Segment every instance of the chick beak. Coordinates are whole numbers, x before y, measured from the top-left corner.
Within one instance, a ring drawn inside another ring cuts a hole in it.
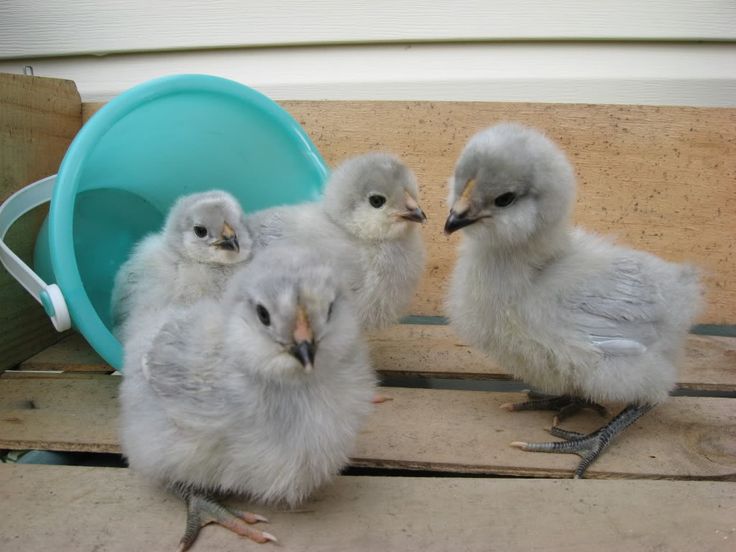
[[[469,212],[465,211],[459,213],[452,209],[446,221],[444,228],[445,234],[449,235],[462,228],[470,225],[477,221],[477,219],[468,216]]]
[[[295,326],[293,335],[294,343],[291,349],[291,354],[297,358],[303,366],[306,373],[310,373],[313,369],[316,351],[313,332],[307,315],[302,306],[298,306]]]
[[[450,213],[446,221],[444,228],[444,232],[448,235],[462,228],[471,225],[479,219],[471,216],[471,208],[470,197],[475,186],[475,179],[470,179],[467,183],[461,195],[451,208]]]
[[[427,219],[426,215],[413,198],[407,194],[406,199],[406,210],[402,212],[399,216],[404,219],[410,221],[420,223],[424,223]]]
[[[221,239],[214,242],[212,245],[225,250],[239,252],[239,243],[235,231],[226,223],[224,223],[221,235]]]

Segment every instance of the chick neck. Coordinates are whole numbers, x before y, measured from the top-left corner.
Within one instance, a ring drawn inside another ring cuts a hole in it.
[[[512,244],[495,244],[489,245],[487,241],[471,237],[471,246],[476,254],[485,259],[486,265],[493,271],[514,277],[498,279],[506,284],[512,282],[514,286],[523,287],[532,283],[541,272],[557,259],[564,256],[571,249],[571,224],[567,221],[562,221],[555,225],[538,232],[528,240],[522,243]]]
[[[419,234],[419,224],[413,223],[406,223],[406,227],[390,232],[376,230],[375,232],[361,226],[357,223],[346,223],[343,217],[333,214],[329,208],[323,206],[323,211],[327,219],[337,228],[342,232],[345,237],[352,241],[364,246],[375,246],[379,247],[387,244],[404,242],[415,239]]]

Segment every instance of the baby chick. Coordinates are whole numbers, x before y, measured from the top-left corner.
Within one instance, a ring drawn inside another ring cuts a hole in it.
[[[219,297],[237,264],[247,260],[251,253],[251,239],[247,230],[243,211],[235,198],[224,191],[217,190],[183,196],[173,206],[161,232],[147,237],[137,244],[128,260],[122,265],[117,274],[112,294],[112,313],[114,333],[123,342],[129,337],[130,327],[170,304],[190,304],[203,297]]]
[[[268,248],[234,275],[222,299],[203,299],[186,307],[169,307],[135,328],[126,346],[124,377],[121,390],[121,442],[131,468],[182,496],[187,501],[188,519],[180,550],[186,550],[195,540],[201,527],[214,521],[259,543],[276,539],[248,525],[265,519],[260,515],[228,509],[214,500],[218,493],[234,493],[268,504],[283,502],[293,506],[307,497],[314,489],[330,480],[345,465],[360,426],[370,410],[375,379],[350,298],[339,284],[333,270],[307,251],[287,246]]]
[[[575,193],[574,171],[565,156],[546,136],[522,125],[506,123],[481,131],[469,141],[458,160],[450,187],[451,210],[444,229],[448,233],[465,229],[447,300],[447,310],[454,330],[472,345],[493,356],[516,377],[555,397],[505,407],[512,410],[588,406],[597,401],[622,401],[628,405],[609,424],[588,435],[552,428],[552,434],[566,440],[552,443],[511,443],[525,450],[576,453],[583,458],[574,474],[579,478],[608,445],[612,438],[666,398],[676,382],[676,365],[687,332],[699,309],[701,292],[697,271],[690,266],[673,264],[646,253],[614,245],[610,241],[570,226],[569,220]]]
[[[419,206],[417,185],[413,173],[394,156],[383,153],[370,153],[349,159],[336,168],[326,185],[322,201],[268,209],[249,216],[248,225],[257,249],[281,241],[308,245],[319,255],[330,259],[336,266],[354,295],[358,316],[364,329],[375,329],[395,323],[407,309],[424,268],[425,251],[418,225],[427,218]]]

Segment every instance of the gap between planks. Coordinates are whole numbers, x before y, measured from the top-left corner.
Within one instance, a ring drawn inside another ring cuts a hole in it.
[[[373,364],[381,375],[390,376],[405,375],[441,378],[466,379],[511,380],[511,376],[483,354],[463,344],[448,325],[437,325],[400,324],[371,335],[370,340]],[[736,338],[692,335],[688,337],[685,354],[678,379],[678,388],[690,390],[736,392]],[[81,336],[77,334],[63,340],[22,363],[19,368],[24,371],[49,370],[76,372],[99,372],[108,373],[112,370],[91,348]]]
[[[714,552],[730,551],[735,537],[736,500],[732,483],[652,481],[584,481],[496,479],[342,477],[320,490],[296,512],[245,506],[271,519],[267,529],[279,538],[279,549],[294,551],[350,551],[403,550],[409,552],[460,550],[471,552],[547,550],[572,551],[607,550],[688,552],[695,550]],[[143,482],[127,469],[56,466],[2,465],[0,469],[0,548],[8,550],[47,550],[70,551],[103,549],[109,552],[136,550],[174,550],[184,529],[185,509],[181,501]],[[258,548],[219,526],[205,527],[193,549],[235,552]],[[246,506],[244,501],[236,500],[230,503]],[[272,550],[272,544],[257,549]]]
[[[545,441],[552,439],[545,430],[551,423],[551,412],[510,413],[499,408],[501,404],[522,397],[517,393],[390,388],[385,391],[393,400],[377,406],[360,435],[353,456],[354,466],[541,477],[569,477],[578,462],[577,456],[523,452],[508,445],[513,440]],[[733,399],[675,397],[669,400],[628,429],[588,472],[589,478],[700,479],[736,480],[736,420],[733,415]],[[87,377],[36,379],[0,378],[0,448],[110,452],[120,452],[117,431],[117,394],[120,377],[91,375]],[[564,423],[566,428],[589,432],[602,424],[602,419],[590,412]]]

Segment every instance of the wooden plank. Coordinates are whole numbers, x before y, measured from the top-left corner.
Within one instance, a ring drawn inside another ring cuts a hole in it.
[[[446,237],[441,231],[446,215],[447,179],[462,148],[473,133],[500,120],[514,120],[541,128],[567,151],[577,170],[579,185],[576,221],[588,229],[607,234],[617,234],[621,241],[676,261],[689,260],[702,266],[707,273],[709,308],[700,321],[725,324],[736,320],[736,261],[732,247],[732,221],[736,219],[736,109],[540,104],[357,102],[284,102],[284,106],[301,122],[331,165],[348,155],[372,149],[384,149],[396,152],[416,171],[421,187],[422,203],[430,219],[423,233],[430,253],[427,272],[412,308],[412,314],[442,314],[445,292],[459,236]]]
[[[511,380],[512,376],[487,356],[465,345],[447,325],[401,324],[372,334],[370,339],[373,363],[379,373],[387,375],[418,375],[430,377],[470,379],[490,379]],[[689,335],[678,379],[678,388],[705,391],[736,391],[736,338]]]
[[[341,477],[321,490],[297,512],[247,506],[272,520],[267,530],[276,534],[285,550],[355,551],[402,550],[409,552],[459,550],[485,552],[489,550],[523,551],[534,550],[561,551],[615,550],[688,552],[695,550],[706,552],[731,551],[735,534],[736,501],[733,484],[713,482],[549,481],[494,479]],[[185,516],[183,503],[158,489],[148,486],[127,469],[5,465],[0,466],[0,546],[6,550],[104,550],[110,552],[136,550],[174,550],[183,531]],[[205,527],[194,549],[238,552],[257,548],[221,527]]]
[[[579,187],[575,221],[591,231],[617,236],[622,243],[647,250],[673,261],[690,261],[704,268],[708,306],[699,323],[726,324],[736,321],[736,261],[732,245],[733,222],[736,218],[736,109],[671,107],[507,103],[283,101],[282,105],[303,125],[329,164],[334,165],[346,156],[370,150],[389,150],[401,155],[417,174],[421,186],[422,204],[430,219],[423,232],[429,252],[428,267],[410,311],[416,315],[443,315],[443,302],[459,236],[447,237],[441,232],[446,214],[447,179],[464,144],[478,130],[502,120],[514,120],[541,128],[567,151],[576,168]],[[99,104],[86,105],[87,115],[99,108]]]
[[[540,477],[569,477],[580,460],[577,456],[525,452],[509,447],[510,441],[521,440],[532,442],[555,440],[546,431],[553,420],[550,412],[511,413],[499,408],[502,403],[523,399],[521,394],[391,388],[387,392],[395,400],[379,405],[362,435],[354,456],[356,465]],[[712,479],[736,480],[736,420],[733,415],[734,401],[730,399],[678,398],[671,399],[622,434],[616,442],[587,472],[587,478]],[[601,425],[602,420],[594,414],[586,414],[563,424],[567,428],[579,431],[592,431]]]
[[[346,3],[339,0],[318,0],[307,4],[296,0],[273,4],[247,0],[219,0],[217,4],[180,2],[151,3],[144,12],[125,0],[108,0],[104,4],[88,0],[71,0],[62,6],[50,0],[38,0],[32,3],[7,3],[0,21],[0,51],[5,58],[154,51],[161,50],[238,47],[359,43],[515,40],[735,40],[736,10],[731,3],[720,0],[638,2],[634,0],[589,3],[584,0],[558,0],[551,5],[543,0],[522,0],[512,3],[496,0],[425,3],[419,0],[356,2]]]
[[[81,100],[73,82],[0,73],[0,202],[27,184],[56,172],[63,155],[81,125]],[[14,365],[38,352],[59,338],[42,309],[3,268],[0,273],[0,371]],[[36,236],[47,211],[43,205],[26,215],[7,233],[6,242],[25,262],[31,263]]]
[[[485,355],[463,344],[448,325],[401,324],[372,334],[369,340],[371,347],[373,363],[380,375],[393,376],[402,375],[444,378],[510,380],[512,376]],[[678,388],[703,391],[736,391],[736,338],[691,335],[688,340],[685,357],[681,367]],[[19,369],[23,371],[109,372],[113,369],[98,356],[80,335],[73,334],[20,364]]]
[[[45,349],[19,365],[19,370],[82,372],[100,372],[109,373],[114,370],[97,354],[80,334],[74,332],[57,343]]]
[[[357,466],[545,477],[567,477],[578,462],[577,456],[527,453],[508,446],[512,440],[550,440],[545,430],[551,422],[551,414],[546,412],[510,413],[499,408],[502,403],[518,399],[518,394],[465,391],[390,388],[385,391],[395,400],[377,406],[359,439],[352,461]],[[734,400],[724,398],[672,398],[625,433],[588,472],[590,478],[705,479],[736,480],[736,420],[733,415]],[[88,380],[0,378],[0,448],[119,452],[116,428],[118,377],[98,376]],[[573,429],[589,431],[600,425],[601,419],[590,413],[565,425]]]
[[[77,377],[59,379],[58,375],[51,374],[45,377],[35,374],[28,378],[1,378],[0,388],[0,435],[6,435],[6,439],[0,438],[0,448],[103,452],[118,452],[117,421],[117,394],[120,379],[112,376],[98,376],[86,375],[84,379]],[[12,441],[18,441],[15,445],[7,447]]]

